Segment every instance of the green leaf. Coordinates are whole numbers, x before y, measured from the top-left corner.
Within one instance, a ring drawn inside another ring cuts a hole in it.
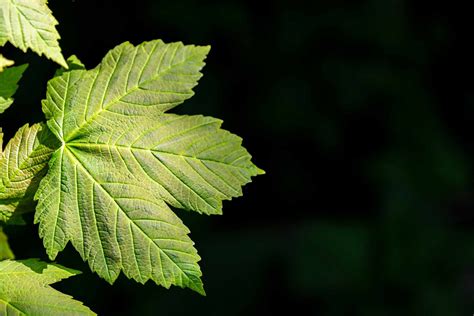
[[[201,116],[181,116],[163,113],[193,96],[192,88],[197,84],[209,47],[185,46],[181,43],[165,44],[160,40],[144,43],[136,47],[128,43],[122,44],[108,53],[100,65],[92,70],[71,71],[48,82],[47,99],[42,103],[49,127],[63,144],[53,155],[48,174],[42,181],[36,196],[38,203],[35,221],[40,223],[39,231],[50,258],[55,258],[70,240],[84,260],[88,260],[91,269],[110,282],[114,281],[122,271],[129,277],[143,283],[150,279],[163,286],[178,285],[204,293],[200,278],[201,272],[197,263],[200,259],[188,235],[189,231],[167,205],[174,206],[208,214],[221,214],[222,200],[241,195],[241,186],[262,171],[251,163],[249,154],[241,145],[241,138],[220,129],[221,121]]]
[[[40,181],[47,171],[47,164],[54,150],[61,146],[45,125],[42,123],[31,126],[26,125],[19,129],[15,136],[10,140],[0,157],[0,220],[6,221],[11,219],[13,215],[18,216],[26,212],[34,210],[34,203],[33,198]]]
[[[70,296],[53,289],[50,285],[59,281],[81,273],[61,266],[56,264],[48,264],[35,259],[17,261],[7,260],[0,262],[0,315],[35,315],[39,316],[66,315],[97,315],[80,302],[75,300]]]
[[[7,235],[3,232],[3,228],[1,226],[0,228],[0,260],[10,259],[14,259],[14,255],[10,248]]]
[[[58,23],[47,5],[47,0],[0,0],[0,47],[7,41],[25,52],[29,48],[41,56],[43,54],[50,59],[67,68],[67,64],[62,55],[58,41],[60,37],[55,27]]]
[[[14,63],[14,62],[5,58],[4,56],[0,54],[0,71],[1,73],[4,69],[5,68],[13,65]]]
[[[12,97],[15,93],[18,88],[18,83],[22,76],[24,72],[28,66],[27,64],[19,66],[8,68],[1,72],[0,73],[0,114],[4,112],[13,102],[13,98]]]

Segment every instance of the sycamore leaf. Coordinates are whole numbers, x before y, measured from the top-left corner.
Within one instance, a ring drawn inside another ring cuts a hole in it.
[[[14,255],[10,248],[7,235],[3,232],[3,228],[1,226],[0,229],[0,262],[1,260],[10,259],[14,259]]]
[[[114,281],[122,271],[129,277],[143,283],[150,279],[163,286],[178,285],[204,293],[200,278],[201,272],[197,263],[200,259],[188,235],[189,231],[167,205],[209,214],[221,214],[222,200],[241,195],[241,186],[262,171],[252,164],[248,152],[242,147],[240,138],[220,129],[221,121],[201,116],[181,116],[163,113],[193,96],[192,88],[197,84],[209,47],[184,46],[180,43],[166,44],[158,40],[134,46],[126,42],[109,52],[98,67],[88,71],[82,70],[69,72],[50,81],[43,107],[50,128],[63,145],[53,154],[47,176],[43,179],[36,195],[38,203],[35,219],[48,254],[53,260],[70,240],[84,260],[88,261],[91,269],[110,282]]]
[[[0,315],[33,315],[42,316],[62,315],[66,316],[71,315],[97,315],[80,302],[75,300],[70,296],[53,289],[50,285],[59,281],[81,273],[61,266],[56,264],[48,264],[35,259],[17,261],[7,260],[0,262]]]
[[[8,68],[1,72],[0,73],[0,114],[4,112],[13,102],[12,96],[14,95],[18,87],[18,83],[22,76],[28,65],[25,64],[20,66]]]
[[[26,125],[19,129],[15,136],[10,140],[0,157],[0,220],[6,221],[11,219],[13,215],[17,216],[34,209],[33,197],[41,179],[45,175],[48,162],[51,157],[52,153],[59,145],[56,139],[45,125],[42,123],[31,126]]]
[[[14,63],[14,62],[5,58],[4,56],[0,54],[0,71],[1,73],[4,69],[5,68],[13,65]]]
[[[8,41],[20,49],[25,52],[29,48],[41,56],[44,55],[64,67],[68,67],[62,55],[58,41],[60,37],[55,27],[58,23],[47,5],[47,0],[0,0],[0,46]]]

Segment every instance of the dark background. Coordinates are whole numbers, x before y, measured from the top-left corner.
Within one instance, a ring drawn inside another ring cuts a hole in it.
[[[80,299],[101,315],[275,315],[287,310],[286,314],[325,315],[470,315],[474,312],[474,149],[472,145],[474,112],[472,28],[472,12],[455,2],[394,0],[336,1],[312,1],[310,5],[297,1],[219,1],[191,0],[169,1],[154,0],[118,1],[51,1],[50,6],[60,23],[61,44],[65,57],[75,53],[90,69],[96,66],[108,50],[127,40],[135,44],[151,39],[213,45],[195,96],[174,112],[220,117],[225,121],[224,127],[242,137],[256,164],[268,172],[244,188],[244,197],[224,203],[224,217],[209,217],[177,211],[191,230],[201,256],[207,298],[181,288],[163,289],[150,282],[143,286],[121,276],[113,287],[91,273],[71,246],[58,256],[58,262],[85,272],[81,275],[54,286]],[[45,95],[46,82],[54,73],[56,65],[31,53],[24,54],[9,46],[2,50],[4,56],[30,64],[17,95],[17,103],[0,118],[8,138],[24,123],[42,120],[40,101]],[[34,225],[8,230],[12,247],[18,258],[46,257]]]

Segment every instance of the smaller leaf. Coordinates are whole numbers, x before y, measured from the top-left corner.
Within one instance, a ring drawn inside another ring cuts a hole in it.
[[[51,11],[47,5],[47,0],[0,0],[0,47],[7,41],[25,52],[28,48],[40,55],[44,55],[62,66],[68,67],[62,55],[58,41],[60,37],[56,29],[57,21],[53,16]]]
[[[0,73],[0,113],[3,113],[13,102],[12,96],[14,95],[18,87],[18,83],[28,66],[27,64],[19,66],[8,68],[1,72]]]
[[[97,315],[81,303],[70,296],[53,289],[50,285],[64,279],[80,274],[80,272],[55,264],[48,264],[37,259],[30,259],[18,261],[7,260],[0,262],[0,315],[90,315]]]
[[[14,259],[14,255],[10,248],[8,241],[8,237],[7,236],[3,231],[2,227],[0,227],[0,260],[10,259]]]
[[[5,68],[13,65],[14,63],[14,62],[5,58],[4,56],[0,54],[0,71],[1,73],[4,69]]]

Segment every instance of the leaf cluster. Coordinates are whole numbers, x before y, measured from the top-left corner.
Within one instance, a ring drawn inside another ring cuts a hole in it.
[[[95,68],[87,69],[75,55],[66,61],[61,52],[56,21],[44,0],[0,0],[0,47],[8,42],[24,51],[29,49],[63,66],[48,83],[46,97],[41,104],[46,122],[21,127],[4,148],[0,129],[0,221],[5,225],[22,223],[24,213],[32,212],[48,256],[53,261],[69,242],[94,272],[112,284],[121,273],[141,283],[151,280],[167,289],[172,285],[189,288],[205,295],[198,263],[200,258],[189,235],[190,231],[171,208],[182,209],[208,215],[222,214],[222,202],[242,195],[242,186],[250,182],[252,177],[264,173],[251,162],[251,156],[242,146],[242,139],[222,129],[222,121],[210,117],[173,114],[169,111],[191,97],[199,79],[210,47],[171,43],[155,40],[135,46],[127,42],[111,50]],[[72,298],[53,289],[50,284],[75,275],[76,271],[35,259],[15,260],[6,235],[0,230],[0,279],[0,315],[81,315],[94,314],[91,310]],[[13,62],[0,55],[0,114],[14,103],[13,97],[27,65],[12,67]]]

